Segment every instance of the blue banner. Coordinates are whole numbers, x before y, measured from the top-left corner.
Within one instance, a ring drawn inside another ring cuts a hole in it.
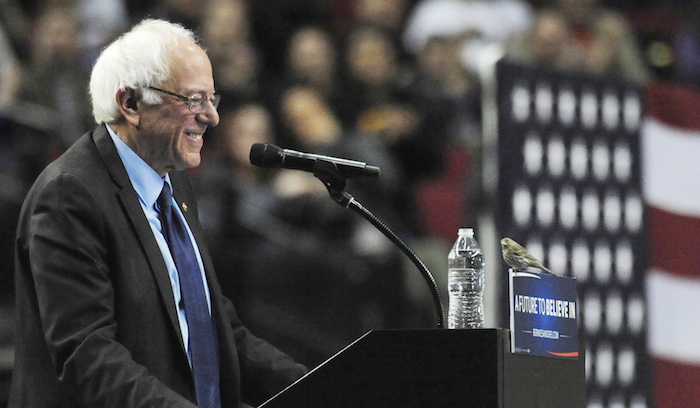
[[[511,340],[511,352],[558,358],[577,359],[579,354],[578,345],[578,311],[576,279],[542,274],[509,270],[510,284],[510,308]]]

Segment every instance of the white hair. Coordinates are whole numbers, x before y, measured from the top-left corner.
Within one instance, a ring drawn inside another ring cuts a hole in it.
[[[141,90],[143,103],[159,104],[163,99],[155,92],[148,90],[148,86],[156,86],[169,78],[173,59],[177,52],[179,44],[184,40],[197,43],[194,33],[180,25],[162,20],[145,19],[106,47],[99,56],[92,70],[89,87],[95,121],[99,124],[113,122],[121,117],[116,97],[118,91],[128,89]]]

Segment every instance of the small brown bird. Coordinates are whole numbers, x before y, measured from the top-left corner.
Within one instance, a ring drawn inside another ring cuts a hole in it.
[[[510,238],[506,237],[500,241],[501,243],[502,255],[504,260],[508,266],[515,270],[524,270],[528,267],[538,268],[547,273],[553,275],[555,275],[522,246]]]

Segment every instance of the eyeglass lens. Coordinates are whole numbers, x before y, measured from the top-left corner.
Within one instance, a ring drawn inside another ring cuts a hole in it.
[[[215,94],[208,98],[201,94],[197,94],[189,98],[189,109],[195,113],[201,112],[208,101],[212,101],[211,102],[215,109],[218,108],[221,99],[220,95]]]

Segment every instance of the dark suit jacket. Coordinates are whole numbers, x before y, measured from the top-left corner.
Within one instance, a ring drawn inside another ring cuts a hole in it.
[[[16,355],[9,407],[53,407],[193,407],[194,386],[182,340],[171,286],[162,256],[124,167],[104,125],[82,137],[63,155],[43,171],[28,194],[20,216],[16,245]],[[197,207],[189,179],[184,172],[170,172],[177,202],[187,204],[186,217],[200,248],[208,280],[219,341],[222,401],[223,407],[237,407],[241,399],[256,405],[304,374],[306,369],[267,343],[255,337],[241,324],[230,301],[223,296],[212,267],[197,216]]]

